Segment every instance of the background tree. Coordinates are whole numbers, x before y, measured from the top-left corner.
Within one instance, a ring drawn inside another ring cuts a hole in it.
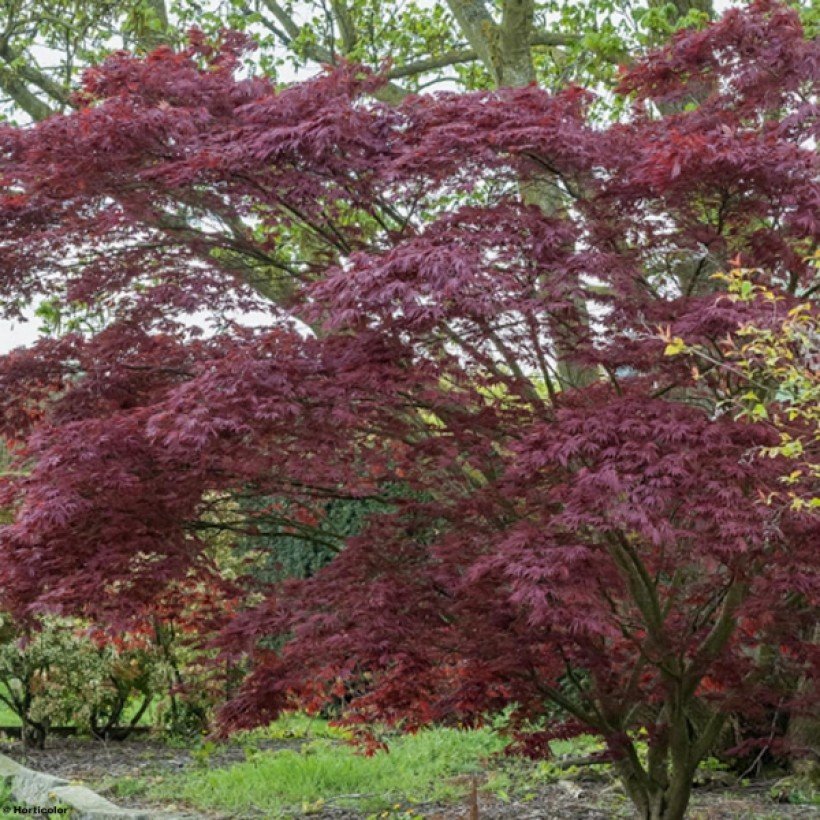
[[[409,92],[446,80],[464,88],[525,84],[534,80],[554,90],[573,80],[587,83],[611,79],[616,65],[682,26],[700,24],[714,15],[710,0],[684,0],[671,4],[607,0],[586,4],[469,0],[436,5],[365,0],[296,3],[271,0],[224,0],[210,4],[186,0],[131,0],[125,3],[49,1],[34,4],[8,0],[0,7],[0,84],[12,112],[21,112],[36,121],[71,106],[71,95],[83,70],[110,51],[122,48],[145,52],[164,42],[181,44],[188,26],[202,27],[213,35],[225,28],[250,32],[261,46],[255,60],[269,76],[316,70],[348,60],[377,68],[389,61],[389,83],[377,91],[382,98],[397,101]]]
[[[0,12],[0,87],[6,96],[7,110],[38,120],[71,106],[71,96],[81,72],[113,49],[135,47],[139,49],[152,48],[160,44],[169,27],[164,0],[137,0],[127,3],[96,2],[82,3],[69,0],[45,0],[36,4],[10,0],[4,0]]]

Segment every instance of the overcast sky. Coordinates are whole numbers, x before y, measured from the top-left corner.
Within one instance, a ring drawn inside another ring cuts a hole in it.
[[[36,340],[38,336],[38,323],[33,321],[24,324],[16,323],[12,323],[4,320],[0,320],[0,352],[4,353],[9,351],[16,347],[27,345]]]

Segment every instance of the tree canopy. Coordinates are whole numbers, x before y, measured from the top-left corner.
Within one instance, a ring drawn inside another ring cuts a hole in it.
[[[0,86],[11,111],[37,120],[72,107],[71,94],[83,70],[118,48],[144,53],[162,43],[183,45],[187,30],[194,25],[213,35],[226,28],[250,33],[260,47],[253,61],[270,77],[292,76],[293,72],[314,72],[324,65],[337,65],[346,60],[374,68],[384,67],[389,82],[378,88],[381,98],[395,102],[410,92],[447,80],[466,89],[537,82],[555,90],[573,80],[589,83],[612,78],[618,65],[682,27],[702,24],[715,14],[710,0],[679,0],[673,3],[602,0],[586,3],[461,0],[441,4],[376,0],[336,0],[332,2],[260,0],[226,0],[204,3],[194,0],[130,0],[126,2],[46,0],[33,4],[10,0],[0,8]]]
[[[186,49],[162,46],[143,58],[118,52],[87,73],[72,112],[0,131],[2,173],[0,291],[9,314],[46,297],[105,319],[46,339],[0,360],[4,427],[21,473],[6,483],[4,499],[17,513],[0,534],[5,601],[20,615],[54,608],[122,623],[193,573],[220,583],[199,526],[217,498],[284,499],[287,504],[236,504],[222,526],[252,538],[271,517],[302,533],[326,514],[330,498],[366,501],[367,520],[354,536],[326,536],[336,556],[313,576],[263,589],[222,633],[225,651],[250,655],[256,669],[223,714],[228,727],[253,726],[292,706],[342,704],[348,720],[380,719],[410,728],[432,720],[478,722],[487,711],[513,704],[522,744],[537,754],[548,738],[593,731],[604,737],[630,796],[645,817],[682,817],[694,768],[735,708],[755,719],[776,703],[803,709],[793,681],[817,669],[817,648],[804,637],[814,620],[818,527],[811,509],[760,503],[781,485],[782,462],[752,456],[782,442],[769,425],[721,412],[727,373],[664,354],[677,338],[711,351],[765,311],[789,309],[816,290],[817,158],[811,146],[818,50],[788,6],[759,0],[638,60],[619,80],[628,113],[609,125],[590,115],[595,95],[573,84],[554,93],[516,81],[474,91],[408,95],[396,103],[382,93],[395,78],[346,61],[289,88],[245,72],[246,35],[193,33]],[[724,298],[712,276],[735,260],[783,298],[773,304]],[[268,324],[250,329],[225,318],[234,308],[267,310]],[[208,334],[190,322],[196,311],[213,320]],[[648,737],[648,761],[636,752],[639,732]],[[525,732],[528,722],[547,719],[548,729]]]

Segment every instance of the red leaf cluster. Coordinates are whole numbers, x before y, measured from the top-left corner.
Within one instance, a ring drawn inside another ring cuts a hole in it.
[[[716,370],[693,382],[686,357],[666,358],[656,328],[714,346],[760,307],[721,298],[709,276],[738,254],[792,300],[813,289],[807,251],[820,232],[816,156],[809,146],[816,110],[803,91],[817,76],[817,51],[787,7],[760,1],[699,32],[687,33],[630,71],[621,87],[636,97],[629,121],[604,127],[589,121],[589,94],[575,87],[553,96],[535,88],[412,97],[393,109],[367,98],[379,80],[350,65],[279,92],[262,79],[236,79],[238,41],[211,52],[200,40],[179,55],[163,48],[143,61],[119,53],[88,75],[84,109],[32,127],[0,131],[0,292],[14,308],[57,289],[67,302],[105,310],[106,328],[43,341],[0,360],[4,432],[27,443],[17,457],[29,472],[4,489],[16,521],[3,529],[0,568],[8,604],[23,612],[52,606],[116,618],[134,614],[206,561],[197,523],[209,497],[242,491],[302,503],[339,495],[383,499],[382,511],[315,577],[282,585],[223,631],[225,651],[251,653],[256,670],[224,714],[230,726],[254,726],[290,705],[344,704],[349,715],[415,726],[433,720],[479,721],[484,713],[515,702],[519,719],[542,716],[551,701],[573,716],[568,731],[596,728],[612,742],[640,724],[659,732],[656,706],[681,679],[721,709],[772,701],[778,684],[818,664],[817,651],[800,639],[817,594],[817,522],[760,504],[780,473],[778,464],[754,460],[755,449],[774,441],[769,429],[721,415],[719,400],[731,386]],[[250,331],[223,320],[227,309],[262,304],[270,310],[270,326]],[[221,329],[207,338],[193,334],[183,317],[206,310]],[[557,359],[601,376],[584,388],[568,383]],[[763,642],[785,647],[768,668],[753,650]],[[289,636],[278,652],[258,648],[261,636]],[[559,207],[536,206],[556,188]],[[293,527],[314,524],[304,512]]]

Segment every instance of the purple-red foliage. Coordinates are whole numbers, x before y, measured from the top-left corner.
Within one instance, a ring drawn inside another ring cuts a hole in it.
[[[590,94],[574,87],[552,96],[536,87],[413,97],[392,108],[367,97],[380,80],[350,65],[279,92],[265,80],[236,78],[241,42],[230,35],[217,51],[197,38],[185,53],[161,49],[142,61],[119,53],[88,74],[79,112],[0,132],[0,291],[14,309],[57,288],[65,301],[102,307],[110,319],[103,331],[44,340],[0,360],[3,428],[26,474],[7,483],[4,497],[17,516],[3,531],[0,570],[7,604],[22,613],[52,606],[114,618],[130,617],[206,560],[197,524],[209,497],[241,491],[310,505],[331,496],[384,498],[383,508],[328,566],[307,581],[288,581],[234,620],[222,636],[226,651],[251,653],[255,670],[224,716],[230,727],[252,726],[299,702],[314,708],[343,699],[350,715],[416,726],[432,720],[478,721],[485,712],[516,702],[520,719],[542,716],[558,703],[570,732],[597,730],[618,750],[629,729],[663,735],[661,705],[675,686],[719,710],[764,708],[819,659],[803,638],[817,594],[817,522],[762,503],[782,469],[754,453],[777,439],[768,428],[722,415],[718,400],[735,386],[717,369],[693,380],[686,357],[665,358],[658,329],[716,347],[758,308],[721,298],[709,276],[738,255],[791,299],[813,288],[807,256],[820,231],[813,105],[803,91],[817,77],[817,44],[806,42],[792,10],[760,1],[649,56],[622,79],[636,103],[628,122],[598,128],[587,117]],[[265,305],[270,325],[253,331],[229,324],[210,337],[197,336],[183,320],[186,313]],[[602,376],[584,389],[561,383],[557,352]],[[532,196],[557,185],[563,205],[545,214]],[[257,647],[260,636],[288,636],[279,652]],[[755,652],[762,642],[779,647],[775,658]],[[593,322],[584,323],[578,304],[592,303]]]

